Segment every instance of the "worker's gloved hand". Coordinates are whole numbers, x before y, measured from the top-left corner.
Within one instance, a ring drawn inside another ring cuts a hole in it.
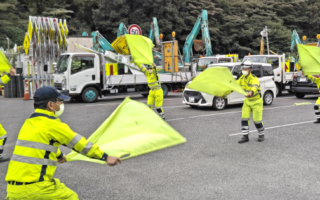
[[[113,166],[119,164],[117,163],[121,164],[122,160],[120,158],[113,156],[108,156],[106,160],[106,162],[109,166]]]
[[[16,74],[16,70],[15,69],[11,67],[10,71],[10,75],[13,76]]]
[[[61,164],[65,162],[67,162],[66,156],[64,154],[62,158],[58,160],[58,163]]]

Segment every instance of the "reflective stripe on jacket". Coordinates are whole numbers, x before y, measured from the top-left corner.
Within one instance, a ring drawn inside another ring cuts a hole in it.
[[[82,136],[72,131],[68,125],[62,122],[54,116],[54,113],[41,109],[36,109],[34,114],[32,114],[30,118],[26,120],[21,129],[18,136],[13,155],[9,164],[6,179],[6,181],[29,182],[34,182],[50,180],[53,176],[57,165],[57,159],[62,158],[63,154],[59,148],[61,144],[71,149],[89,157],[104,160],[107,158],[107,154],[100,150],[98,146],[89,142]]]
[[[245,97],[249,100],[256,100],[260,98],[261,98],[261,90],[259,81],[257,77],[251,73],[247,76],[247,79],[243,74],[237,81],[240,85],[247,93],[251,91],[253,92],[252,96],[250,97]]]
[[[0,77],[0,85],[4,85],[8,83],[10,81],[10,77],[7,75],[3,75],[5,76]]]
[[[318,89],[320,89],[320,78],[317,78],[313,76],[309,75],[307,77],[308,79],[316,84],[317,84]]]
[[[151,89],[156,89],[160,88],[161,84],[158,73],[156,72],[155,71],[154,67],[151,69],[153,69],[153,73],[149,73],[147,69],[143,66],[141,65],[137,65],[140,69],[145,75],[147,78],[148,87]]]

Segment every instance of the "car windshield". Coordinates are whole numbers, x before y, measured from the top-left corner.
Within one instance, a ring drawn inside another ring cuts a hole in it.
[[[243,60],[243,62],[247,60],[251,61],[252,62],[263,63],[267,63],[267,57],[265,56],[245,56]]]
[[[207,65],[215,63],[217,63],[217,58],[201,58],[198,60],[197,67],[197,71],[201,71],[206,70],[204,69],[208,66]]]
[[[62,73],[66,71],[68,66],[70,56],[68,55],[62,55],[59,60],[57,67],[57,73]]]

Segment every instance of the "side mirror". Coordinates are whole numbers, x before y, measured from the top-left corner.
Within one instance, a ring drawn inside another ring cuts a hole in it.
[[[47,64],[43,66],[45,67],[43,68],[45,72],[48,72],[48,65]]]
[[[54,72],[58,71],[57,70],[57,63],[55,62],[54,61],[53,66]]]

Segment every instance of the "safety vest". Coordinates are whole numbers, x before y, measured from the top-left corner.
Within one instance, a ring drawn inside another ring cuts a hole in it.
[[[104,160],[106,160],[107,156],[98,146],[88,141],[80,135],[72,131],[67,124],[63,123],[57,118],[55,116],[53,112],[41,109],[36,109],[34,114],[32,114],[30,118],[26,120],[21,129],[18,136],[13,155],[9,164],[6,179],[6,181],[13,181],[27,183],[51,180],[57,167],[57,159],[63,158],[63,154],[58,147],[62,144],[73,150],[89,157]]]
[[[307,77],[308,79],[316,84],[317,84],[318,89],[320,89],[320,78],[317,78],[313,76],[309,75]]]
[[[152,90],[156,90],[161,88],[161,84],[158,73],[157,74],[156,68],[155,70],[153,66],[153,72],[151,73],[149,73],[147,69],[141,65],[138,65],[138,66],[145,75],[147,78],[148,87]]]
[[[0,85],[2,85],[2,86],[6,84],[10,81],[10,77],[7,75],[3,75],[5,76],[0,77]]]
[[[237,81],[243,89],[247,92],[253,91],[253,93],[251,97],[245,97],[249,100],[256,100],[261,98],[261,90],[259,81],[257,77],[251,73],[246,77],[243,74]]]

